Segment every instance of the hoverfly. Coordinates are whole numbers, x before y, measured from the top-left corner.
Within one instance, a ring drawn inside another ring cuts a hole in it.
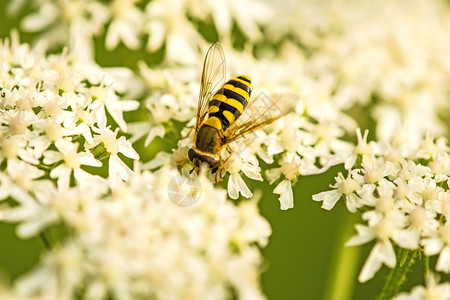
[[[298,100],[297,96],[289,94],[281,94],[268,96],[264,94],[259,95],[256,99],[250,100],[252,92],[252,86],[250,78],[244,74],[231,79],[225,83],[226,68],[224,51],[219,43],[214,43],[209,49],[206,55],[202,72],[200,93],[198,103],[194,137],[193,141],[194,145],[188,150],[188,158],[193,164],[193,169],[189,172],[200,168],[200,164],[204,163],[210,167],[212,173],[216,173],[216,183],[218,171],[222,169],[225,163],[233,154],[233,150],[229,147],[230,143],[257,129],[273,122],[293,110]],[[230,154],[224,161],[220,154],[226,146]]]

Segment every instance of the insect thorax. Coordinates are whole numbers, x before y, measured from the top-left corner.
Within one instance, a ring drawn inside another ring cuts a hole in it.
[[[197,134],[195,144],[196,148],[204,152],[215,154],[219,153],[220,149],[222,148],[221,141],[222,141],[220,132],[222,131],[221,127],[218,128],[210,125],[214,125],[218,126],[221,122],[214,117],[207,120],[200,128]]]

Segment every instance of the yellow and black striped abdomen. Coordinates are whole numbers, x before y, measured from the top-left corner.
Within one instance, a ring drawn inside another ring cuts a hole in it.
[[[225,130],[242,114],[249,101],[252,89],[251,85],[251,81],[249,77],[245,75],[241,75],[226,82],[224,86],[214,95],[209,103],[209,119],[214,118],[220,119],[221,126],[217,126],[218,131],[221,129]]]

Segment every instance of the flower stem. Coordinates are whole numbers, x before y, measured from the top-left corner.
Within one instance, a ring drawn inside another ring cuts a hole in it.
[[[45,247],[49,250],[53,250],[57,247],[63,243],[63,242],[69,234],[69,230],[64,224],[60,223],[52,226],[48,227],[42,231],[39,235],[39,236],[43,243]]]
[[[398,259],[397,265],[391,270],[387,278],[383,288],[377,300],[388,300],[393,298],[398,292],[403,283],[405,282],[407,274],[410,270],[412,266],[415,262],[419,254],[419,250],[410,250],[399,248],[397,255]]]
[[[358,265],[358,260],[353,258],[360,256],[361,247],[344,247],[345,243],[353,233],[353,227],[359,215],[355,214],[347,215],[345,217],[341,216],[342,218],[337,226],[339,227],[337,231],[339,235],[336,240],[332,252],[334,254],[330,266],[329,276],[326,284],[327,288],[323,299],[330,300],[350,299],[353,291]]]
[[[90,151],[94,156],[97,159],[101,161],[106,159],[109,158],[110,154],[107,150],[103,142],[102,142],[90,149]]]
[[[47,238],[44,232],[41,232],[39,235],[39,236],[43,243],[45,247],[49,250],[51,249],[51,247],[50,243]]]

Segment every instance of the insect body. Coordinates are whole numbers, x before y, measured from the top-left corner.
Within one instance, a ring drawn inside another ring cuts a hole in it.
[[[250,77],[242,75],[228,81],[210,100],[208,106],[208,116],[205,122],[201,124],[196,132],[195,140],[195,147],[191,148],[188,153],[189,159],[194,162],[194,166],[198,167],[199,162],[206,162],[215,173],[219,163],[220,157],[217,155],[227,143],[224,133],[235,120],[239,118],[248,104],[252,90]]]
[[[297,97],[289,94],[276,95],[271,97],[264,95],[251,100],[252,88],[250,77],[244,75],[238,76],[224,83],[225,79],[225,57],[221,45],[215,42],[209,49],[206,56],[203,68],[194,137],[194,146],[189,149],[188,154],[189,160],[193,161],[194,169],[199,168],[201,163],[206,163],[214,173],[225,164],[220,155],[224,147],[228,147],[231,157],[232,151],[228,144],[250,132],[274,121],[289,112],[297,102]]]

